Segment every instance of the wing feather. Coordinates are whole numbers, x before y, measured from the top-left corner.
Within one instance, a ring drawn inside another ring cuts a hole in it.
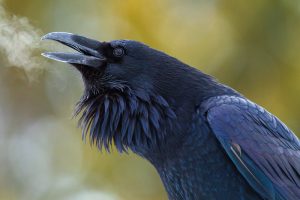
[[[267,199],[284,199],[289,200],[300,199],[300,142],[293,132],[289,130],[285,124],[261,107],[242,97],[228,96],[214,97],[209,99],[200,106],[204,110],[207,116],[207,120],[213,132],[229,156],[240,172],[254,189]]]

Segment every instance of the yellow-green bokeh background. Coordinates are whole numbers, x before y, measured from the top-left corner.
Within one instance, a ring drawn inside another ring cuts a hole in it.
[[[236,89],[252,100],[262,105],[285,122],[297,135],[300,131],[300,0],[255,0],[251,1],[223,0],[76,0],[3,0],[3,7],[12,14],[28,18],[31,24],[45,33],[55,31],[73,32],[101,40],[124,39],[132,39],[141,41],[166,52],[201,70],[214,76],[222,82]],[[83,199],[156,200],[167,199],[166,194],[154,168],[144,160],[132,154],[102,153],[82,142],[80,132],[76,127],[76,119],[71,119],[73,106],[80,97],[82,90],[80,75],[72,68],[56,62],[43,63],[45,70],[36,76],[34,81],[29,81],[25,72],[21,69],[13,66],[3,67],[0,58],[0,199],[7,200],[24,199],[28,200],[43,199]]]

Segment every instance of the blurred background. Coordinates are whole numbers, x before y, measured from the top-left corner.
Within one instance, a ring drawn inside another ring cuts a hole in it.
[[[82,86],[80,75],[71,67],[44,59],[40,55],[41,51],[64,48],[50,42],[40,42],[40,36],[48,32],[61,31],[77,33],[100,40],[125,39],[132,39],[141,41],[166,52],[199,69],[216,77],[222,82],[240,91],[247,97],[265,107],[284,121],[296,134],[300,134],[300,1],[290,0],[261,0],[245,1],[229,0],[225,1],[217,0],[110,0],[53,0],[49,1],[35,0],[0,0],[0,200],[23,200],[47,199],[88,200],[96,199],[103,200],[160,200],[168,198],[153,167],[144,160],[132,154],[102,153],[81,141],[81,134],[77,126],[77,120],[71,118],[74,105],[81,96]]]

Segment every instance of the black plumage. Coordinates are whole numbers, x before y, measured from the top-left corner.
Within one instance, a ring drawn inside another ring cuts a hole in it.
[[[58,41],[78,51],[80,53],[46,53],[42,55],[52,59],[72,64],[81,72],[85,87],[84,94],[76,106],[75,115],[81,114],[79,123],[82,128],[82,135],[84,139],[88,137],[91,143],[110,152],[113,143],[120,152],[131,150],[150,161],[156,168],[171,199],[268,199],[285,200],[300,199],[300,143],[298,139],[281,121],[261,107],[252,102],[231,88],[218,82],[213,78],[197,70],[162,52],[153,49],[139,42],[127,40],[119,40],[108,42],[101,42],[69,33],[50,33],[42,38]]]
[[[108,152],[113,142],[120,152],[127,151],[130,146],[150,145],[154,142],[154,146],[158,141],[162,141],[167,129],[172,125],[172,120],[177,117],[164,98],[158,95],[150,95],[142,93],[136,93],[128,87],[122,88],[122,94],[118,91],[112,92],[97,93],[95,97],[84,95],[76,107],[75,115],[82,113],[79,123],[82,128],[83,139],[89,134],[90,143],[94,144],[100,148],[104,147]]]

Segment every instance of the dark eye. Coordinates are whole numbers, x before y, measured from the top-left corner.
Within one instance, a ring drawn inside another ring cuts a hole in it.
[[[114,49],[113,50],[113,55],[116,57],[120,57],[118,58],[122,57],[125,53],[124,49],[122,47],[118,47]]]

